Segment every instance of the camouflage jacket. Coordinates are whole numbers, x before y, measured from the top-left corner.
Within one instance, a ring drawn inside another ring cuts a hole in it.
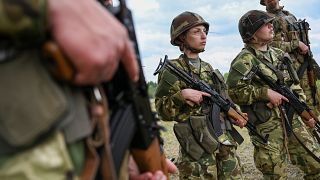
[[[286,52],[291,53],[295,51],[298,48],[299,40],[297,32],[289,30],[289,24],[293,24],[297,21],[296,17],[288,11],[284,10],[283,11],[283,7],[280,9],[275,11],[273,10],[267,9],[267,12],[272,14],[276,17],[275,18],[273,22],[275,36],[271,45],[275,47],[279,48]]]
[[[240,105],[250,105],[258,101],[269,101],[267,95],[267,89],[270,87],[264,82],[255,76],[250,79],[243,79],[250,71],[253,66],[256,65],[261,69],[264,74],[270,77],[275,80],[277,80],[277,77],[273,70],[272,70],[260,60],[263,58],[274,65],[278,69],[282,64],[281,60],[284,54],[285,53],[281,50],[273,47],[269,47],[267,53],[270,55],[267,55],[258,50],[257,50],[250,46],[246,45],[246,46],[237,56],[232,62],[227,81],[227,83],[229,90],[228,92],[232,100],[236,103]],[[300,85],[293,85],[290,87],[302,97],[303,99],[304,95]],[[287,70],[282,70],[284,77],[284,82],[290,82],[291,78]]]
[[[67,143],[72,143],[87,136],[91,133],[91,129],[89,115],[87,111],[86,100],[81,89],[67,84],[56,82],[51,75],[43,63],[45,59],[42,55],[42,46],[46,39],[49,30],[48,19],[47,0],[39,0],[35,1],[27,0],[0,0],[0,82],[1,86],[0,91],[0,119],[1,123],[0,130],[0,156],[3,154],[17,152],[36,143],[40,136],[43,138],[48,135],[56,129],[63,130]]]
[[[162,116],[163,120],[181,122],[187,119],[191,115],[199,115],[204,113],[204,109],[206,109],[206,102],[202,103],[202,105],[196,105],[192,107],[186,103],[186,100],[182,97],[181,92],[182,89],[189,88],[186,84],[168,71],[164,70],[159,74],[158,79],[158,86],[155,94],[156,98],[155,100],[157,112]],[[211,65],[201,60],[200,71],[196,68],[191,65],[188,65],[184,59],[184,55],[182,55],[177,59],[171,60],[176,66],[180,68],[186,72],[190,73],[190,69],[194,75],[195,74],[199,76],[201,80],[202,80],[209,84],[209,85],[223,96],[226,97],[226,86],[223,77],[219,71],[212,68]]]
[[[2,38],[1,44],[7,43],[11,46],[20,47],[28,47],[33,44],[38,43],[44,40],[46,32],[48,26],[47,19],[47,0],[30,1],[32,0],[23,1],[0,0],[0,35]]]

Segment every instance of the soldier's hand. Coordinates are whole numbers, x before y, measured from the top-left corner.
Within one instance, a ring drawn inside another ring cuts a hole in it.
[[[247,120],[242,118],[240,119],[233,119],[233,123],[241,128],[245,127],[246,123],[247,125]]]
[[[132,180],[147,180],[145,179],[152,180],[166,180],[167,178],[162,171],[157,171],[154,173],[149,172],[141,173],[140,173],[137,165],[132,157],[133,156],[130,156],[129,163],[129,179]],[[168,173],[172,174],[176,172],[177,171],[177,167],[175,166],[173,162],[172,162],[168,159],[166,159],[166,164],[168,169]]]
[[[139,71],[137,62],[132,44],[129,39],[126,29],[119,21],[96,1],[80,0],[75,1],[73,0],[48,0],[49,14],[49,21],[53,37],[57,42],[64,52],[72,62],[76,70],[75,83],[81,85],[94,85],[99,83],[102,81],[107,81],[112,78],[121,60],[132,79],[136,81],[139,77]]]
[[[289,102],[289,100],[284,96],[277,92],[272,90],[273,89],[268,89],[267,94],[268,97],[270,102],[272,103],[272,105],[276,107],[282,104],[283,102],[284,101]]]
[[[303,43],[304,42],[299,41],[299,46],[298,46],[300,54],[306,55],[304,54],[308,53],[309,49],[309,47]]]
[[[205,96],[210,97],[211,95],[205,92],[200,91],[193,89],[188,89],[190,88],[181,90],[181,94],[187,102],[189,105],[193,106],[193,104],[201,105],[199,104],[201,104],[203,100],[203,96]]]
[[[304,121],[307,126],[311,128],[314,128],[316,124],[316,122],[314,118],[311,118],[311,119]]]

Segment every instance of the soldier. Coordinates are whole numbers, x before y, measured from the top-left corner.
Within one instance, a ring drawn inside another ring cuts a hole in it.
[[[139,77],[138,66],[134,51],[125,28],[113,15],[104,10],[98,2],[83,0],[60,0],[16,1],[0,0],[0,17],[1,21],[0,28],[1,39],[0,44],[0,130],[0,179],[46,179],[50,180],[69,179],[76,179],[83,175],[84,166],[86,162],[85,150],[86,138],[92,135],[93,130],[89,115],[104,116],[102,107],[92,108],[93,112],[88,112],[88,101],[81,86],[86,85],[92,86],[110,80],[116,70],[121,58],[131,78],[136,81]],[[48,31],[69,58],[76,71],[73,83],[67,83],[58,82],[51,75],[44,64],[45,59],[42,55],[42,46],[47,36]],[[135,178],[156,178],[150,173],[144,174],[140,177],[137,168],[129,171]],[[165,177],[162,172],[156,172],[157,178]],[[90,168],[95,168],[95,164],[90,164]],[[100,170],[108,172],[109,168]]]
[[[271,45],[281,49],[289,54],[293,62],[295,68],[298,72],[298,75],[300,80],[300,84],[306,95],[306,101],[308,105],[315,113],[319,118],[320,116],[319,91],[318,93],[315,82],[317,78],[315,73],[317,72],[317,76],[319,76],[319,66],[313,58],[311,60],[311,66],[313,66],[313,71],[306,67],[303,67],[303,65],[306,61],[306,54],[312,55],[308,46],[308,44],[303,43],[299,34],[299,30],[297,24],[298,21],[296,17],[288,11],[283,9],[285,8],[279,4],[279,0],[260,0],[260,4],[266,7],[266,11],[271,14],[275,16],[275,20],[273,22],[275,36]],[[308,71],[313,72],[308,75]],[[299,70],[301,67],[305,70]],[[308,36],[308,33],[303,35]]]
[[[229,132],[231,124],[225,117],[225,114],[217,112],[218,118],[212,121],[217,121],[220,127],[225,133],[218,138],[211,135],[210,131],[214,131],[210,123],[210,115],[212,111],[206,98],[210,94],[193,89],[178,79],[175,75],[171,74],[168,70],[164,69],[158,76],[158,86],[156,90],[155,97],[156,110],[162,117],[166,121],[174,121],[178,122],[174,126],[174,132],[180,144],[179,155],[177,164],[180,174],[180,179],[217,179],[216,172],[219,179],[242,179],[242,173],[239,160],[236,154],[236,149],[237,145],[234,139],[230,136]],[[223,77],[218,70],[214,70],[210,65],[199,57],[199,53],[203,52],[205,48],[209,28],[209,24],[199,15],[195,13],[186,11],[180,14],[173,19],[171,26],[171,44],[178,47],[182,53],[178,58],[170,61],[175,64],[178,68],[186,72],[196,79],[201,79],[207,83],[224,97],[227,97],[226,88]],[[236,119],[237,124],[242,127],[247,123]]]
[[[263,73],[274,81],[283,82],[286,86],[292,79],[287,70],[288,66],[285,65],[282,60],[284,53],[282,50],[269,46],[274,36],[272,21],[274,18],[270,16],[265,12],[257,10],[251,10],[246,13],[240,18],[238,28],[245,46],[232,62],[227,80],[227,84],[229,88],[229,96],[241,107],[242,111],[248,113],[249,119],[255,126],[258,132],[264,135],[269,135],[269,144],[262,143],[255,135],[250,134],[252,143],[254,146],[254,158],[256,167],[263,173],[264,179],[287,179],[286,167],[289,159],[291,159],[292,164],[296,165],[305,172],[305,179],[319,179],[320,175],[320,166],[319,161],[313,158],[313,154],[309,154],[303,147],[307,147],[319,157],[319,146],[308,132],[306,125],[313,128],[315,124],[315,119],[303,120],[295,113],[292,121],[293,133],[287,134],[283,118],[281,118],[280,107],[289,100],[286,97],[271,89],[263,80],[252,73],[253,67],[259,67]],[[298,82],[297,85],[293,84],[290,89],[297,93],[301,99],[306,97]],[[299,143],[295,136],[297,136],[301,142],[305,142],[304,146]]]

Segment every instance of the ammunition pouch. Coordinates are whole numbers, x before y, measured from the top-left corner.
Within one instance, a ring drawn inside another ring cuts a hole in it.
[[[267,122],[270,118],[272,114],[272,113],[271,109],[267,106],[266,102],[259,101],[259,102],[254,103],[251,105],[242,105],[241,108],[242,111],[248,114],[249,121],[255,125],[258,125],[262,123]]]
[[[31,145],[42,135],[46,134],[49,131],[58,123],[57,121],[63,117],[68,111],[66,98],[63,92],[52,79],[41,63],[37,52],[33,53],[26,53],[11,61],[1,64],[0,69],[0,79],[1,85],[0,92],[1,96],[0,113],[0,144],[6,144],[14,149]],[[10,150],[3,150],[7,148],[1,148],[0,152],[2,153],[13,152]]]
[[[203,148],[199,145],[193,135],[192,130],[189,124],[189,122],[180,122],[182,123],[178,123],[174,124],[173,128],[175,135],[181,146],[184,151],[192,158],[196,161],[200,159],[204,152]]]
[[[289,31],[287,34],[288,40],[290,41],[294,40],[298,40],[299,39],[298,36],[298,32],[296,31]]]
[[[213,128],[208,119],[208,116],[204,115],[200,116],[190,116],[189,120],[192,131],[194,136],[196,140],[200,145],[207,153],[212,154],[219,146],[219,142],[218,142],[216,137],[215,137]]]

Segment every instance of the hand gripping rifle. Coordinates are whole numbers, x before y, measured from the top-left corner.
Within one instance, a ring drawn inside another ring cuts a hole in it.
[[[266,75],[262,73],[261,69],[257,66],[253,66],[250,73],[257,75],[260,79],[266,83],[271,89],[277,92],[286,97],[289,101],[290,102],[285,102],[284,107],[286,108],[286,112],[283,112],[283,108],[282,107],[280,108],[282,116],[285,117],[285,120],[287,128],[288,133],[293,133],[296,137],[302,146],[309,152],[311,151],[307,148],[306,148],[293,131],[291,126],[291,122],[295,111],[296,112],[298,113],[305,122],[312,118],[316,121],[315,129],[313,130],[313,134],[316,139],[320,142],[319,139],[320,139],[318,134],[320,131],[320,124],[318,119],[312,111],[306,104],[305,102],[301,101],[298,97],[298,95],[294,94],[284,83],[279,80],[275,81]],[[315,158],[319,163],[320,161],[320,157],[315,157]],[[316,156],[312,153],[311,152],[312,156]]]
[[[134,26],[134,24],[131,12],[127,7],[124,0],[119,0],[119,6],[115,7],[108,5],[105,6],[127,29],[130,38],[133,42],[140,70],[139,81],[137,82],[132,82],[129,78],[124,68],[121,64],[113,79],[104,86],[107,93],[108,100],[111,113],[110,128],[111,126],[111,149],[116,170],[118,175],[125,152],[129,149],[141,172],[154,172],[158,170],[161,170],[168,176],[165,156],[161,145],[162,141],[160,134],[161,127],[157,123],[158,120],[155,113],[151,111],[150,100],[148,94],[148,89],[143,72]]]
[[[97,165],[96,156],[90,159],[95,159],[90,166],[86,166],[90,170],[85,169],[83,174],[87,174],[84,179],[106,179],[111,180],[119,178],[119,172],[126,153],[129,151],[137,164],[140,172],[156,172],[158,169],[168,176],[166,160],[162,146],[163,142],[160,136],[160,130],[163,128],[157,124],[158,120],[155,113],[151,109],[147,88],[142,68],[139,50],[134,28],[132,15],[130,10],[128,9],[124,0],[119,0],[119,7],[114,7],[107,5],[103,0],[98,1],[119,20],[127,29],[129,36],[133,43],[140,70],[139,82],[132,82],[129,77],[122,64],[120,64],[118,69],[112,80],[99,86],[97,87],[84,87],[85,93],[89,89],[99,105],[101,99],[107,98],[108,102],[108,111],[110,115],[110,129],[107,129],[108,125],[104,118],[100,118],[103,122],[98,123],[97,130],[103,135],[110,134],[109,144],[106,144],[107,148],[103,147],[98,147],[98,152],[103,162],[107,161],[104,169],[97,170]],[[72,83],[76,70],[69,59],[65,55],[58,45],[54,41],[49,41],[43,46],[44,53],[47,58],[48,67],[51,73],[59,80],[65,82]],[[106,92],[101,98],[101,92]],[[90,151],[96,151],[89,147]],[[106,140],[106,137],[101,138]],[[101,90],[101,86],[104,88]],[[104,161],[103,157],[106,157]]]
[[[221,95],[204,82],[200,80],[195,79],[189,75],[189,74],[175,66],[168,58],[166,54],[163,63],[161,59],[160,62],[154,74],[155,75],[162,71],[164,68],[171,72],[172,73],[180,79],[189,85],[194,89],[204,92],[208,93],[212,96],[208,97],[210,101],[214,104],[218,105],[231,119],[241,119],[247,121],[246,127],[248,128],[250,132],[251,132],[261,139],[264,143],[268,144],[268,134],[264,137],[257,132],[255,126],[248,121],[247,117],[244,116],[242,112],[240,112],[232,102],[223,98]],[[212,118],[212,124],[215,129],[215,133],[216,137],[219,137],[222,133],[222,131],[213,124],[217,123],[213,121],[218,121],[219,125],[220,125],[220,120]]]
[[[314,64],[313,56],[310,45],[309,34],[309,30],[311,30],[311,29],[308,22],[307,23],[305,19],[304,20],[300,20],[293,24],[290,24],[289,27],[290,30],[294,30],[298,32],[299,40],[308,46],[309,50],[307,54],[304,55],[304,62],[299,68],[297,72],[299,79],[301,79],[306,69],[308,71],[307,72],[309,83],[311,89],[311,93],[314,106],[318,104],[317,97],[316,99],[317,94],[317,90],[316,81],[317,80],[316,76],[315,71],[319,71],[319,69],[315,69]]]

